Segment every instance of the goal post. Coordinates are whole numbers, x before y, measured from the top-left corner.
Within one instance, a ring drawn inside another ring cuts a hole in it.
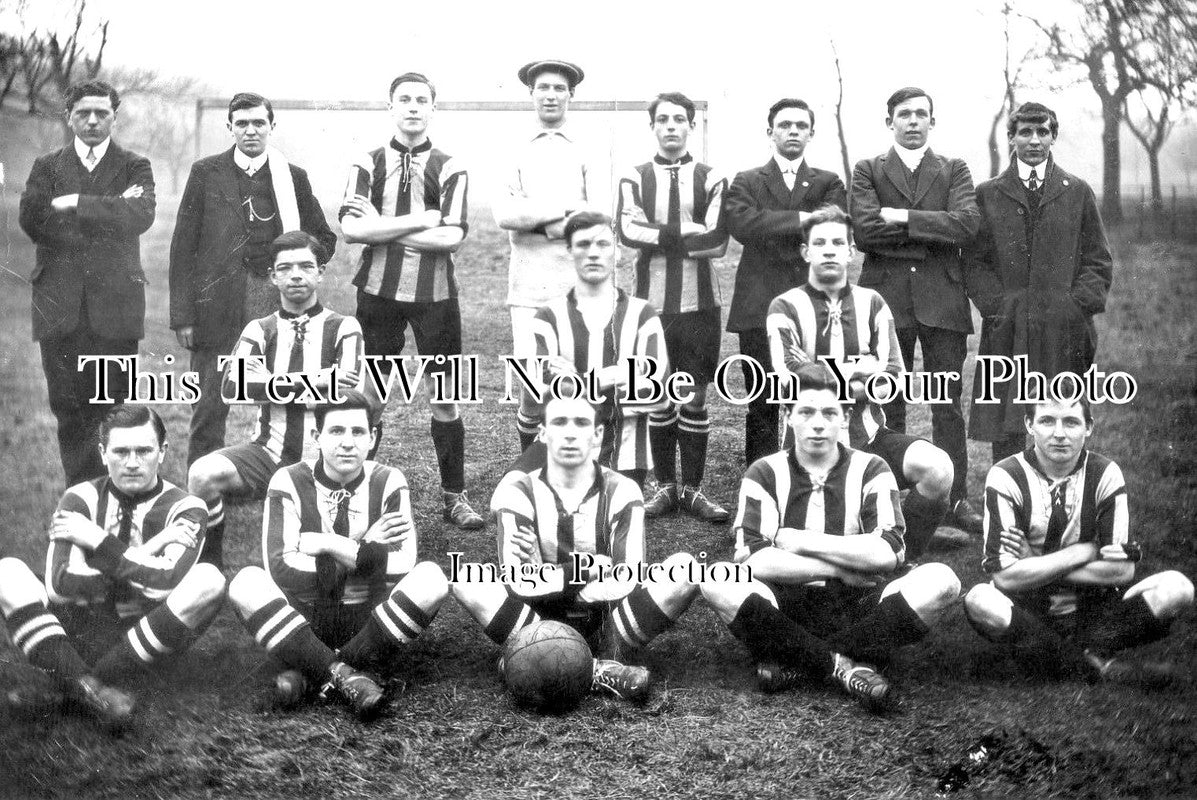
[[[289,158],[307,170],[317,196],[328,208],[339,203],[347,168],[361,153],[379,146],[395,133],[386,102],[381,101],[272,99],[277,128],[271,139]],[[489,207],[512,161],[503,154],[536,128],[531,101],[441,101],[437,102],[437,110],[428,132],[435,145],[465,162],[471,178],[470,206]],[[597,167],[608,169],[612,193],[619,175],[652,157],[656,148],[647,117],[648,101],[580,100],[569,103],[569,127],[595,158]],[[195,110],[195,158],[217,153],[231,145],[231,137],[226,127],[228,99],[209,97],[197,100]],[[707,160],[709,114],[707,101],[696,101],[695,128],[690,137],[690,150],[696,157]]]

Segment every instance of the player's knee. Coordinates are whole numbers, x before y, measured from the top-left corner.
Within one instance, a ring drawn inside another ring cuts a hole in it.
[[[927,590],[936,605],[948,605],[959,597],[961,590],[961,583],[955,572],[945,564],[933,562],[921,565],[911,572],[911,577],[917,579]]]
[[[1010,621],[1011,601],[991,584],[977,584],[964,596],[964,609],[966,617],[973,626],[984,634],[998,634],[1008,627]]]
[[[0,558],[0,591],[13,584],[31,579],[37,581],[29,567],[20,559],[13,557]]]
[[[408,574],[402,583],[406,592],[423,605],[431,603],[440,604],[449,595],[449,585],[443,570],[435,562],[425,561],[416,564]]]
[[[725,620],[731,620],[747,595],[747,589],[743,586],[730,581],[705,581],[698,585],[705,601]],[[729,562],[719,562],[710,566],[708,571],[712,574],[735,574],[736,565]]]
[[[919,486],[924,495],[934,498],[949,495],[954,479],[954,467],[948,454],[940,448],[925,442],[919,442],[911,447],[911,455],[904,467],[908,479]]]
[[[1188,577],[1176,570],[1169,570],[1152,576],[1153,586],[1148,590],[1153,596],[1151,606],[1158,616],[1167,618],[1176,616],[1192,606],[1194,602],[1194,587],[1192,582]]]
[[[262,568],[254,566],[246,566],[237,573],[228,585],[228,597],[238,611],[246,617],[265,604],[268,594],[269,579],[266,573]]]
[[[19,607],[45,599],[43,586],[30,568],[22,560],[12,557],[0,558],[0,608],[7,614]]]
[[[218,462],[210,454],[200,458],[191,465],[188,472],[188,488],[189,492],[203,498],[208,499],[219,492],[219,485],[218,476],[220,471]]]
[[[186,578],[188,591],[191,596],[192,603],[197,606],[206,608],[218,605],[222,602],[226,594],[226,579],[219,569],[210,563],[199,563],[192,567]]]

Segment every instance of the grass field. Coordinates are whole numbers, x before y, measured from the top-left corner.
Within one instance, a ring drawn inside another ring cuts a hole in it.
[[[265,703],[273,668],[228,608],[175,671],[147,676],[136,685],[140,713],[133,730],[116,739],[75,718],[0,722],[0,797],[396,796],[401,797],[932,797],[939,777],[986,734],[1006,734],[1005,745],[956,797],[1186,797],[1197,793],[1197,691],[1192,684],[1153,694],[1117,687],[1029,682],[956,613],[922,644],[904,651],[888,671],[902,698],[896,712],[876,718],[831,689],[769,696],[757,692],[746,652],[699,599],[677,627],[645,650],[658,688],[643,709],[594,696],[565,718],[530,715],[513,708],[494,673],[495,648],[451,600],[394,674],[392,712],[371,725],[359,724],[341,704],[315,705],[283,715]],[[1145,569],[1197,570],[1193,533],[1197,506],[1197,405],[1193,402],[1197,247],[1118,241],[1115,291],[1100,324],[1103,368],[1130,370],[1140,382],[1140,397],[1130,406],[1100,408],[1094,447],[1118,460],[1128,477],[1135,537],[1146,544]],[[0,551],[42,568],[47,517],[64,488],[38,354],[28,335],[31,246],[15,225],[15,197],[4,201],[0,314],[0,474],[11,477],[0,485]],[[471,234],[458,259],[467,352],[483,356],[482,404],[466,410],[468,486],[481,506],[517,449],[512,407],[497,404],[503,381],[495,357],[510,345],[504,304],[507,243],[484,211],[475,211]],[[462,550],[475,561],[493,558],[493,528],[468,535],[442,524],[426,408],[391,406],[380,460],[402,467],[411,485],[422,556],[446,565],[445,551]],[[143,369],[162,370],[162,356],[179,352],[168,326],[166,262],[174,209],[165,203],[142,249],[150,280]],[[707,494],[732,504],[741,472],[743,412],[718,399],[714,403]],[[674,517],[649,525],[650,558],[659,559],[677,550],[729,557],[730,531]],[[260,561],[260,510],[244,505],[231,511],[225,558],[232,568]],[[1189,616],[1148,653],[1197,669],[1197,633]],[[342,251],[326,276],[323,297],[333,309],[351,311],[350,262]],[[172,444],[164,474],[182,484],[187,408],[166,407]],[[966,587],[981,580],[978,542],[936,555],[956,570]],[[973,445],[969,492],[976,499],[988,464],[988,446]],[[724,303],[729,300],[737,247],[719,267]],[[238,409],[227,440],[245,438],[250,414]],[[917,432],[928,431],[929,415],[921,408],[914,417]],[[4,641],[0,660],[19,659]],[[738,349],[728,335],[723,356]]]

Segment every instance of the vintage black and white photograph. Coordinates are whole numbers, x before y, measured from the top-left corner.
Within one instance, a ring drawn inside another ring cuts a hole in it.
[[[0,475],[0,796],[18,798],[400,797],[459,798],[1179,798],[1197,795],[1197,186],[1197,3],[1187,0],[938,0],[706,4],[449,0],[440,3],[0,0]]]

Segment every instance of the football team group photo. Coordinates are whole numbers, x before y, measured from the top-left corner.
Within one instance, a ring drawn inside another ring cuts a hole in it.
[[[230,67],[192,78],[167,75],[168,54],[131,50],[132,12],[81,0],[42,17],[27,4],[0,4],[0,198],[5,221],[0,549],[0,781],[11,796],[892,797],[1181,797],[1197,790],[1194,601],[1197,439],[1197,194],[1191,194],[1197,89],[1197,7],[1182,1],[957,8],[857,9],[872,21],[862,39],[828,9],[813,14],[803,63],[711,38],[717,26],[652,8],[585,26],[601,9],[562,11],[559,28],[530,9],[343,10],[346,20],[228,8],[195,26],[227,35],[206,51]],[[338,100],[302,81],[325,56],[355,86]],[[802,31],[804,13],[764,8],[725,35],[775,23]],[[401,18],[415,26],[384,54],[385,26]],[[686,60],[715,59],[687,78]]]

